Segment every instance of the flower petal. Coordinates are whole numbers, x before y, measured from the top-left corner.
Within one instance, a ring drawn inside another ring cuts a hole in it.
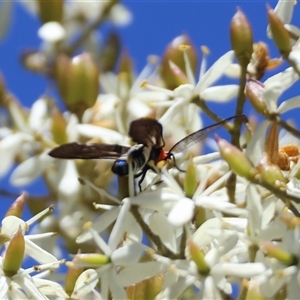
[[[124,267],[120,271],[116,276],[119,283],[123,286],[128,286],[139,282],[149,277],[155,276],[156,275],[166,270],[166,267],[160,262],[155,261],[151,261],[149,262],[132,264]]]
[[[150,229],[151,229],[153,233],[159,236],[161,240],[167,248],[175,253],[177,253],[177,249],[175,231],[175,227],[171,225],[168,221],[166,217],[163,213],[157,211],[150,216],[148,221]]]
[[[126,265],[134,263],[136,263],[140,258],[145,249],[141,245],[141,244],[133,242],[117,249],[112,253],[111,258],[112,262],[116,265]]]
[[[280,113],[284,113],[295,108],[299,108],[300,106],[300,96],[296,96],[296,97],[291,98],[282,102],[277,109],[277,112]]]
[[[194,212],[194,203],[191,199],[187,198],[181,198],[176,204],[171,211],[168,216],[168,220],[172,225],[177,226],[181,226],[185,224],[191,220],[193,216]]]
[[[203,92],[201,92],[200,96],[202,99],[211,101],[216,102],[227,102],[237,96],[239,88],[239,86],[233,84],[231,85],[215,86],[206,88]]]
[[[210,69],[207,70],[205,74],[201,77],[197,85],[196,86],[196,93],[200,93],[210,86],[221,77],[223,73],[226,69],[233,61],[235,54],[234,56],[234,51],[231,50],[222,56],[212,65]]]
[[[115,250],[122,239],[126,227],[124,226],[127,222],[127,218],[129,213],[130,204],[129,199],[124,199],[118,216],[115,224],[109,238],[108,243],[109,246],[112,252],[113,251]]]
[[[80,275],[77,279],[75,285],[71,298],[77,299],[82,298],[87,294],[93,290],[97,284],[97,280],[91,280],[89,279],[96,278],[97,278],[97,273],[96,271],[92,269],[89,269],[80,274]]]

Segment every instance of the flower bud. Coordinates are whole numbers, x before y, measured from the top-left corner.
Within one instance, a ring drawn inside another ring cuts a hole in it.
[[[48,63],[46,54],[43,52],[28,50],[22,53],[21,57],[21,61],[24,67],[28,70],[33,72],[45,74],[47,70],[47,63]]]
[[[63,144],[68,142],[68,136],[66,130],[67,124],[61,112],[57,110],[53,112],[52,116],[51,131],[53,139],[54,142],[59,145]]]
[[[73,261],[76,266],[87,266],[85,265],[97,266],[106,265],[104,264],[110,263],[110,258],[105,255],[101,254],[93,253],[89,253],[87,254],[77,254],[74,259]]]
[[[8,277],[12,277],[13,276],[17,273],[21,266],[24,256],[25,246],[25,242],[23,234],[21,228],[19,228],[18,232],[14,235],[9,244],[7,248],[6,253],[3,264],[3,270],[4,274]]]
[[[263,91],[264,91],[264,86],[261,82],[254,80],[249,80],[246,85],[245,92],[250,102],[257,112],[263,114],[266,112],[267,106],[265,102]]]
[[[271,8],[268,4],[267,6],[267,12],[269,24],[272,36],[273,39],[279,51],[282,55],[287,56],[291,51],[291,46],[289,34],[287,30],[285,29],[284,25],[280,19],[276,14]]]
[[[61,97],[62,97],[67,107],[70,111],[75,113],[80,117],[86,109],[91,107],[95,104],[99,91],[99,72],[97,67],[90,54],[86,53],[81,54],[70,59],[67,55],[61,55],[57,58],[55,66],[55,75]]]
[[[117,33],[113,32],[109,34],[109,35],[104,43],[102,50],[100,54],[99,64],[101,72],[106,72],[113,71],[115,67],[115,64],[118,58],[120,51],[120,39]]]
[[[65,290],[66,292],[70,297],[73,292],[76,282],[76,281],[81,274],[84,270],[84,268],[75,266],[71,263],[67,263],[68,267],[68,270],[66,274],[65,283]]]
[[[266,137],[264,151],[265,149],[264,154],[266,155],[268,163],[273,164],[277,164],[278,159],[279,143],[279,137],[278,126],[275,122],[271,123],[269,131]]]
[[[185,196],[191,198],[193,195],[197,187],[197,180],[196,171],[196,167],[193,163],[189,163],[185,174],[184,185]]]
[[[26,194],[23,192],[13,203],[8,210],[5,215],[6,217],[9,216],[17,216],[15,217],[21,218],[21,217],[23,213],[24,205],[26,201]]]
[[[246,283],[242,283],[243,285],[247,285],[244,287],[247,289],[247,293],[245,299],[246,300],[254,300],[252,299],[259,300],[265,300],[266,298],[262,293],[260,290],[260,286],[258,282],[258,281],[251,280],[251,281]],[[244,282],[247,280],[245,279],[242,281]],[[277,300],[279,300],[278,298]]]
[[[190,46],[185,50],[187,54],[192,70],[195,75],[197,67],[197,54],[195,48],[187,35],[182,35],[175,38],[167,47],[163,56],[160,70],[160,74],[165,83],[166,87],[172,90],[179,86],[186,77],[185,73],[186,71],[186,67],[182,50],[179,49],[181,45]]]
[[[4,79],[1,73],[0,74],[0,106],[5,106],[4,101],[5,103],[4,99],[5,101],[6,89]]]
[[[191,258],[195,263],[197,266],[199,273],[204,276],[208,275],[210,271],[210,269],[206,262],[204,258],[205,256],[203,252],[192,240],[189,240],[188,239],[187,244]]]
[[[253,42],[252,29],[246,17],[238,7],[236,13],[231,20],[230,29],[230,36],[231,46],[234,51],[238,61],[240,65],[247,66],[251,58],[253,51]]]
[[[61,22],[63,17],[64,1],[62,0],[46,0],[48,1],[42,0],[37,0],[38,4],[39,16],[42,23],[46,23],[52,21]]]
[[[194,221],[195,227],[196,229],[200,227],[205,221],[206,223],[207,218],[206,209],[202,207],[196,206],[195,209]]]
[[[275,258],[282,263],[288,266],[295,265],[299,264],[298,263],[298,260],[293,254],[288,252],[269,242],[264,242],[263,245],[264,252],[269,256]]]
[[[158,274],[158,275],[151,277],[131,286],[129,286],[126,290],[127,299],[147,299],[151,300],[152,299],[154,300],[157,295],[161,292],[163,285],[164,281],[164,277],[163,274]]]
[[[260,169],[261,178],[263,181],[277,188],[286,188],[286,181],[283,175],[281,170],[277,165],[268,163],[267,159],[263,159],[258,167],[259,171]]]
[[[123,96],[127,99],[129,92],[130,94],[130,89],[132,84],[133,78],[133,72],[132,67],[133,69],[133,63],[131,58],[128,53],[129,52],[123,51],[121,54],[120,58],[119,69],[119,89],[122,90],[126,91],[126,95]]]
[[[216,139],[219,149],[220,153],[222,157],[228,164],[233,171],[233,172],[242,177],[244,177],[250,180],[254,179],[254,177],[258,174],[258,170],[252,166],[251,162],[249,160],[243,152],[225,140],[220,138],[216,135]]]

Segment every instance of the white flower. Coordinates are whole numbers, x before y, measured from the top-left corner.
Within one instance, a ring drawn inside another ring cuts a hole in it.
[[[88,226],[87,230],[89,231],[93,239],[99,248],[103,251],[104,255],[99,255],[99,263],[98,263],[91,259],[89,264],[89,255],[93,256],[93,254],[77,254],[74,261],[75,265],[91,267],[98,267],[92,277],[89,277],[85,283],[87,285],[92,284],[99,279],[101,279],[101,296],[106,300],[110,291],[113,297],[117,299],[125,299],[126,297],[125,291],[123,287],[137,282],[154,275],[161,271],[160,265],[156,263],[156,267],[153,275],[153,269],[149,268],[149,264],[138,263],[142,253],[148,248],[137,242],[129,242],[118,248],[122,239],[126,222],[128,215],[129,205],[129,201],[124,201],[117,220],[107,243],[97,233],[92,227]],[[140,267],[145,271],[143,273],[137,272]],[[120,272],[116,273],[120,266],[122,267]],[[99,264],[103,264],[99,268]]]
[[[47,263],[52,263],[56,269],[59,265],[58,260],[51,254],[46,251],[42,248],[35,244],[31,239],[36,239],[36,238],[40,239],[47,238],[54,235],[54,233],[48,233],[37,235],[39,236],[33,235],[25,235],[26,232],[31,224],[49,212],[49,209],[46,209],[34,217],[30,219],[26,222],[19,218],[14,216],[9,216],[5,217],[2,221],[1,234],[6,236],[10,240],[18,231],[20,227],[24,235],[25,245],[25,254],[31,257],[40,263],[44,264]],[[6,246],[10,243],[7,241]]]
[[[14,276],[10,277],[5,276],[3,270],[3,263],[4,259],[0,256],[0,299],[6,300],[11,299],[25,299],[29,298],[34,299],[43,299],[47,300],[49,298],[45,295],[56,295],[64,298],[68,297],[60,285],[54,282],[47,280],[43,280],[39,279],[35,280],[34,277],[29,275],[30,272],[36,272],[37,267],[29,269],[19,269],[17,273]],[[42,265],[38,267],[42,270],[45,267]],[[44,266],[47,268],[51,267],[49,264]],[[52,267],[56,267],[55,266],[54,263]]]

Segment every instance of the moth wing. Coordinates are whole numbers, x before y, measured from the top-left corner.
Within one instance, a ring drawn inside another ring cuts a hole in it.
[[[86,144],[72,143],[68,143],[59,146],[53,149],[48,153],[51,157],[65,159],[116,159],[127,152],[130,148],[130,147],[118,145],[117,144],[113,145],[105,144]]]

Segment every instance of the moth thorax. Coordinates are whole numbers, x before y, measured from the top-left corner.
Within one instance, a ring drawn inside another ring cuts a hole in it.
[[[151,149],[151,148],[146,146],[142,144],[139,144],[134,146],[128,151],[127,156],[127,162],[132,164],[132,169],[135,174],[142,170],[147,163],[150,157]]]

